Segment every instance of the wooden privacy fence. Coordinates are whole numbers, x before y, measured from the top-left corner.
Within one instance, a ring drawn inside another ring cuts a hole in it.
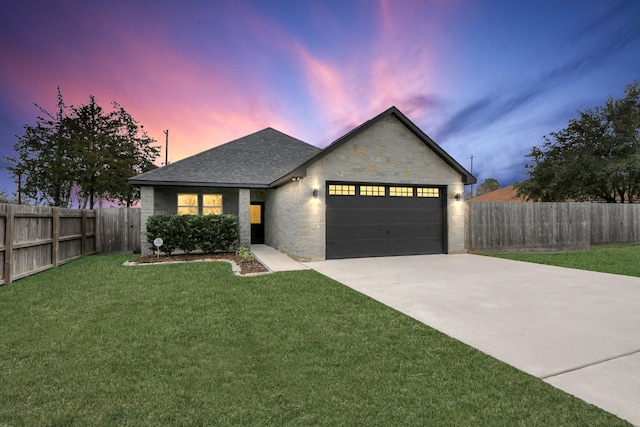
[[[100,246],[97,250],[101,253],[139,253],[141,250],[140,232],[141,228],[141,214],[139,208],[101,208],[96,211],[99,225],[98,231],[100,236]]]
[[[0,205],[0,251],[1,284],[8,284],[17,279],[42,271],[96,252],[96,220],[95,211],[7,204]]]
[[[0,204],[0,261],[0,284],[8,284],[18,279],[49,269],[90,254],[105,253],[140,252],[140,208],[109,208],[94,210],[84,210],[9,204]]]
[[[640,242],[640,204],[561,203],[522,203],[474,202],[467,203],[466,234],[466,248],[471,251],[550,251],[587,249],[593,244],[607,244]]]

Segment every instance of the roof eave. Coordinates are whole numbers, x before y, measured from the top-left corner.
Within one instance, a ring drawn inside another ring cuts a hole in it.
[[[167,186],[190,187],[207,187],[230,188],[248,188],[263,189],[270,188],[270,184],[258,183],[231,183],[209,182],[196,182],[174,181],[160,181],[138,180],[129,180],[129,183],[135,186]]]
[[[464,185],[468,185],[477,183],[477,178],[475,177],[454,159],[443,150],[440,146],[421,130],[393,105],[388,109],[377,116],[365,122],[337,139],[324,149],[299,167],[306,171],[307,166],[319,160],[342,145],[342,144],[363,132],[375,124],[380,120],[386,116],[393,115],[418,138],[430,148],[450,166],[460,174]]]
[[[306,167],[300,166],[292,171],[273,182],[268,186],[271,188],[276,188],[281,186],[289,182],[298,177],[302,178],[306,177]]]

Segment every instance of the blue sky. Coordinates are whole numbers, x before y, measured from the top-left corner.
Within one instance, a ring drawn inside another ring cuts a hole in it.
[[[474,174],[481,180],[494,176],[504,185],[523,178],[525,155],[549,133],[565,126],[578,110],[603,104],[608,96],[622,97],[625,85],[640,78],[640,2],[634,0],[611,1],[567,0],[526,2],[478,0],[310,1],[55,1],[5,0],[0,7],[0,156],[10,156],[23,124],[33,124],[38,112],[34,103],[53,110],[58,85],[67,103],[78,105],[87,102],[91,93],[104,108],[116,100],[163,146],[163,129],[170,129],[169,160],[174,161],[270,126],[321,148],[361,123],[394,105],[468,169],[474,155]],[[0,161],[0,188],[12,194],[16,187]]]

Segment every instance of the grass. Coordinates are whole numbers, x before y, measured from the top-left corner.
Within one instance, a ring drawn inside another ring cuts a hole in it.
[[[515,260],[593,271],[631,276],[640,277],[640,244],[628,244],[626,245],[618,245],[593,247],[586,251],[539,254],[511,253],[484,253],[483,255]]]
[[[0,288],[0,425],[311,425],[555,425],[627,425],[622,420],[492,358],[313,271],[289,272],[249,278],[234,277],[227,263],[203,263],[123,268],[127,256],[92,256]]]

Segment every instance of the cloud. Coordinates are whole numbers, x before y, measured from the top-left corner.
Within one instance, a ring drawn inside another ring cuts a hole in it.
[[[552,68],[530,83],[521,85],[520,89],[508,92],[490,93],[470,103],[458,111],[439,129],[438,136],[443,139],[463,132],[474,131],[487,128],[498,121],[502,120],[562,85],[569,83],[605,65],[609,59],[628,48],[635,41],[640,37],[640,28],[637,24],[640,20],[640,14],[636,13],[620,25],[616,24],[621,20],[615,20],[615,25],[612,18],[619,18],[626,13],[631,2],[622,2],[612,8],[604,14],[604,18],[592,27],[593,32],[606,32],[602,37],[594,41],[573,58]],[[571,50],[576,48],[575,37],[570,37]],[[624,4],[627,8],[619,8],[620,4]],[[577,34],[584,34],[582,29]]]
[[[436,59],[440,54],[430,41],[442,40],[439,34],[442,24],[442,16],[447,13],[446,2],[404,2],[399,4],[385,0],[380,0],[375,8],[368,4],[366,13],[372,14],[374,23],[366,40],[359,43],[342,46],[342,55],[314,51],[301,42],[297,42],[293,51],[295,60],[299,63],[305,78],[306,89],[314,102],[316,115],[324,119],[332,139],[349,130],[394,105],[416,120],[430,119],[434,110],[442,105],[439,97],[434,94],[433,85]],[[347,39],[353,39],[357,35],[349,33],[339,35]]]

